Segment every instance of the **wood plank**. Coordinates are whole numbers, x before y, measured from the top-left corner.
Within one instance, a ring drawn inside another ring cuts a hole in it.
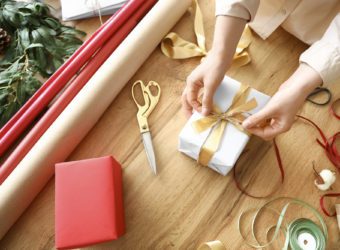
[[[219,239],[230,249],[248,249],[239,234],[237,227],[238,218],[242,211],[264,204],[268,199],[253,199],[241,194],[236,187],[231,174],[224,177],[207,168],[197,166],[195,162],[177,151],[178,135],[186,120],[181,112],[180,97],[187,76],[199,63],[201,59],[171,60],[163,55],[158,47],[112,103],[100,120],[67,160],[75,160],[108,155],[112,155],[123,165],[124,197],[127,231],[126,235],[116,241],[97,245],[88,249],[196,249],[202,242]],[[249,50],[253,63],[241,68],[231,68],[226,74],[265,93],[272,95],[297,67],[299,55],[308,47],[280,28],[265,41],[254,35]],[[316,207],[320,211],[318,203],[321,192],[315,188],[312,164],[313,159],[319,169],[334,168],[314,139],[318,136],[317,132],[310,126],[298,121],[289,132],[279,136],[278,140],[286,172],[286,180],[274,197],[289,196],[302,199]],[[47,249],[54,248],[54,179],[52,179],[0,243],[0,249]],[[239,173],[243,184],[254,193],[264,193],[280,184],[272,144],[253,137],[247,147],[252,150],[240,161]],[[139,79],[146,81],[155,80],[162,86],[162,96],[160,102],[150,117],[149,123],[153,138],[159,173],[156,178],[150,171],[141,141],[136,118],[136,108],[131,96],[131,87],[133,82]],[[319,107],[306,102],[301,113],[317,122],[329,136],[339,130],[339,122],[329,114],[328,107]],[[210,48],[214,25],[214,1],[200,0],[205,22],[208,47]],[[187,39],[194,41],[193,17],[187,12],[173,29]],[[340,240],[335,218],[325,218],[329,231],[328,249],[338,249]],[[98,18],[76,22],[77,26],[91,34],[99,25]],[[305,210],[295,207],[288,214],[289,218],[311,216]],[[335,98],[340,96],[340,89],[337,83],[329,86]],[[261,219],[261,227],[274,222],[274,218],[268,216]],[[334,190],[340,190],[340,185],[338,181],[334,186]],[[274,244],[275,249],[282,245],[282,241]],[[51,1],[58,7],[58,0]]]

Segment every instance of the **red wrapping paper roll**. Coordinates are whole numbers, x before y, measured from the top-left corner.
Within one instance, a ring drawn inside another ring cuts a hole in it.
[[[4,153],[21,134],[31,123],[37,116],[53,99],[71,79],[103,44],[122,26],[141,5],[148,0],[131,0],[115,15],[113,16],[99,29],[61,66],[37,91],[25,104],[0,131],[0,156]]]
[[[105,61],[138,23],[141,18],[150,10],[157,0],[147,0],[129,19],[104,45],[79,74],[65,91],[57,100],[46,113],[32,129],[16,148],[4,163],[0,169],[0,186],[3,182],[15,168],[41,136],[49,127],[64,109],[92,76]]]

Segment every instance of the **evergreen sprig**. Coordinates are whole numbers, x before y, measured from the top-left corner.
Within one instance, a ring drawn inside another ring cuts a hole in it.
[[[18,2],[11,0],[0,0],[0,26],[8,32],[11,36],[11,42],[0,61],[0,127],[2,127],[14,114],[34,93],[41,85],[39,75],[46,78],[53,74],[74,52],[83,42],[78,38],[86,33],[69,26],[64,25],[57,19],[51,16],[49,6],[43,3],[35,1],[29,2]]]

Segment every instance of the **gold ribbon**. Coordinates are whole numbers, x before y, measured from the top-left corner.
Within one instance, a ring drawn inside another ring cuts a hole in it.
[[[161,45],[161,49],[164,54],[168,57],[174,59],[183,59],[207,55],[207,50],[205,44],[205,35],[203,23],[203,18],[202,13],[198,4],[197,0],[194,1],[196,8],[195,16],[194,21],[194,29],[196,37],[197,44],[187,41],[180,37],[177,33],[171,32],[162,40]],[[233,65],[242,66],[248,64],[251,60],[249,55],[246,50],[249,46],[251,42],[251,32],[247,25],[238,44],[235,54],[233,58]]]
[[[206,242],[202,244],[198,247],[198,250],[226,250],[226,248],[222,242],[218,240],[216,240],[214,241]]]
[[[198,158],[198,163],[206,167],[215,153],[218,149],[226,127],[227,123],[230,122],[231,123],[242,132],[247,133],[243,128],[241,124],[245,118],[246,118],[244,114],[257,107],[257,103],[254,97],[249,101],[246,102],[247,97],[250,90],[250,86],[243,85],[241,84],[240,88],[234,97],[231,106],[223,113],[219,111],[215,108],[212,114],[206,117],[204,117],[193,122],[192,127],[199,133],[207,130],[208,129],[212,128],[208,136],[202,146]]]

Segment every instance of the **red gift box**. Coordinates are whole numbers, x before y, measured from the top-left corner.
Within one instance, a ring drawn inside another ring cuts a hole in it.
[[[55,226],[56,248],[63,249],[82,247],[106,241],[114,240],[125,233],[122,187],[122,173],[120,164],[110,156],[105,157],[79,161],[60,163],[56,164],[55,193]]]

